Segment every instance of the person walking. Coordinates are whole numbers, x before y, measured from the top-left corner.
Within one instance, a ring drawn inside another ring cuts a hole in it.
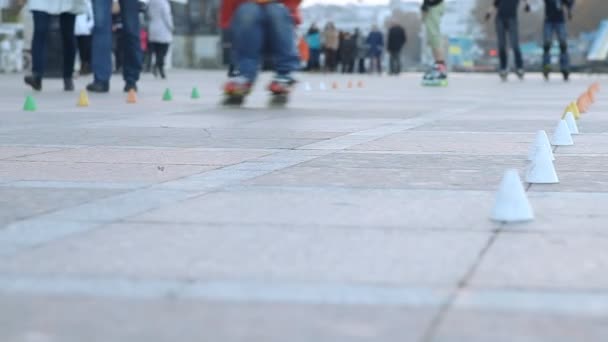
[[[353,34],[349,32],[345,32],[342,40],[340,49],[342,65],[342,73],[353,73],[354,71],[355,60],[357,55],[357,43],[356,38]]]
[[[365,37],[359,28],[355,28],[355,34],[357,46],[357,55],[358,73],[362,74],[366,73],[366,61],[369,52]]]
[[[80,61],[80,75],[87,75],[91,73],[91,60],[92,38],[92,30],[94,25],[94,21],[91,0],[86,0],[86,12],[77,16],[75,23],[75,33]]]
[[[388,36],[387,49],[389,53],[390,57],[390,69],[389,74],[394,75],[399,75],[401,72],[401,53],[403,48],[406,43],[407,39],[406,33],[404,28],[396,22],[393,22],[389,29]]]
[[[166,56],[173,38],[174,25],[169,0],[150,0],[148,7],[149,25],[149,47],[151,51],[155,56],[155,65],[153,68],[153,73],[156,77],[158,73],[163,80],[167,77],[164,68]]]
[[[445,60],[445,55],[443,49],[441,29],[441,20],[445,12],[445,4],[443,0],[424,0],[421,9],[423,17],[423,21],[427,38],[427,42],[432,52],[435,61],[433,67],[423,75],[423,84],[428,85],[440,85],[447,86],[447,68]]]
[[[558,39],[560,51],[560,67],[564,81],[568,81],[570,73],[570,65],[567,40],[568,34],[566,23],[566,17],[572,21],[572,11],[574,4],[574,0],[544,0],[545,6],[545,19],[543,33],[543,47],[544,51],[543,58],[543,74],[546,80],[549,80],[549,75],[552,70],[551,65],[551,57],[550,52],[553,40],[553,36],[556,35]]]
[[[370,70],[373,74],[374,70],[380,74],[382,73],[382,62],[381,64],[382,57],[382,53],[384,49],[384,35],[380,31],[377,25],[373,25],[371,31],[368,36],[366,42],[369,48],[370,63],[371,65]]]
[[[306,41],[309,47],[310,55],[307,67],[308,71],[319,71],[320,67],[321,43],[321,35],[319,30],[316,24],[312,24],[306,35]]]
[[[86,12],[86,2],[83,0],[68,0],[60,1],[38,0],[29,0],[28,5],[33,16],[34,28],[32,43],[32,73],[24,77],[24,82],[35,90],[38,91],[42,90],[42,80],[44,76],[47,56],[47,40],[51,16],[58,15],[60,22],[63,51],[63,78],[65,91],[74,91],[73,76],[76,52],[75,35],[74,36],[76,15]]]
[[[333,22],[328,22],[326,26],[323,33],[323,37],[325,57],[325,71],[335,72],[337,65],[337,53],[339,46],[339,32],[336,28]]]
[[[520,4],[520,0],[494,0],[494,8],[496,12],[495,19],[495,24],[498,46],[500,65],[499,75],[504,82],[508,76],[508,62],[507,37],[514,54],[516,74],[522,80],[524,76],[524,64],[520,47],[519,36],[518,9]],[[530,4],[525,0],[525,11],[530,13]],[[486,21],[490,20],[492,13],[491,9],[486,15]]]
[[[94,17],[92,60],[92,69],[94,76],[94,81],[87,86],[88,91],[102,93],[109,92],[110,88],[110,81],[112,70],[112,0],[92,0]],[[140,23],[139,19],[140,3],[134,0],[120,0],[120,15],[122,19],[124,44],[122,49],[124,54],[123,77],[125,84],[124,91],[127,92],[131,90],[137,91],[137,81],[139,80],[142,64],[142,54],[140,40]]]

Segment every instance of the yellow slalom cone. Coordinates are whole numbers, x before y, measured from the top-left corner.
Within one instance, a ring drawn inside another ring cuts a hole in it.
[[[82,107],[88,107],[89,105],[89,98],[87,93],[86,90],[82,90],[80,94],[77,106]]]
[[[572,112],[576,120],[580,119],[581,115],[581,113],[576,102],[571,102],[566,108],[562,117],[562,118],[566,118],[565,117],[568,112]]]
[[[129,90],[127,98],[127,103],[133,104],[137,102],[137,98],[136,93],[134,89],[130,89],[132,90]]]

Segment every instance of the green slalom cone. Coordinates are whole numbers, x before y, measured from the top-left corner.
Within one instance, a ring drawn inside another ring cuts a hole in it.
[[[163,96],[163,101],[172,101],[172,94],[169,88],[167,88],[164,93]]]
[[[200,95],[199,91],[197,87],[192,88],[191,99],[200,99],[201,96]]]
[[[29,95],[26,98],[23,109],[25,110],[23,111],[36,111],[37,108],[36,103],[33,97]]]

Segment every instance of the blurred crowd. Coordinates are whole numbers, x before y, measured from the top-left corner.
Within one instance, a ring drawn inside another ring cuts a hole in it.
[[[384,52],[388,53],[389,59],[388,73],[394,75],[401,73],[401,57],[402,51],[407,41],[407,35],[404,28],[396,22],[391,23],[385,33],[376,25],[372,26],[369,33],[365,34],[358,28],[351,32],[337,29],[333,22],[328,22],[321,30],[317,24],[312,24],[306,33],[300,38],[298,46],[301,58],[305,65],[304,70],[312,72],[321,71],[325,72],[360,73],[381,73],[383,69]]]

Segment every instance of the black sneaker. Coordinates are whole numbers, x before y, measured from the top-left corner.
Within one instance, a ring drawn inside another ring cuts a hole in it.
[[[87,85],[86,89],[90,92],[101,93],[105,93],[109,92],[109,83],[105,82],[97,81],[95,81]]]
[[[550,65],[546,65],[544,66],[543,67],[543,75],[545,80],[547,81],[549,80],[549,76],[552,70]]]
[[[43,90],[42,89],[42,78],[37,76],[31,75],[29,75],[24,77],[24,81],[27,85],[31,86],[34,90],[39,91]]]
[[[64,79],[64,91],[74,91],[74,83],[72,79],[70,78],[66,78],[68,79]]]
[[[566,70],[567,71],[562,71],[563,78],[566,83],[567,81],[568,83],[569,79],[570,72]]]
[[[134,90],[136,93],[138,90],[137,85],[135,83],[127,82],[123,90],[127,93],[132,90]]]

